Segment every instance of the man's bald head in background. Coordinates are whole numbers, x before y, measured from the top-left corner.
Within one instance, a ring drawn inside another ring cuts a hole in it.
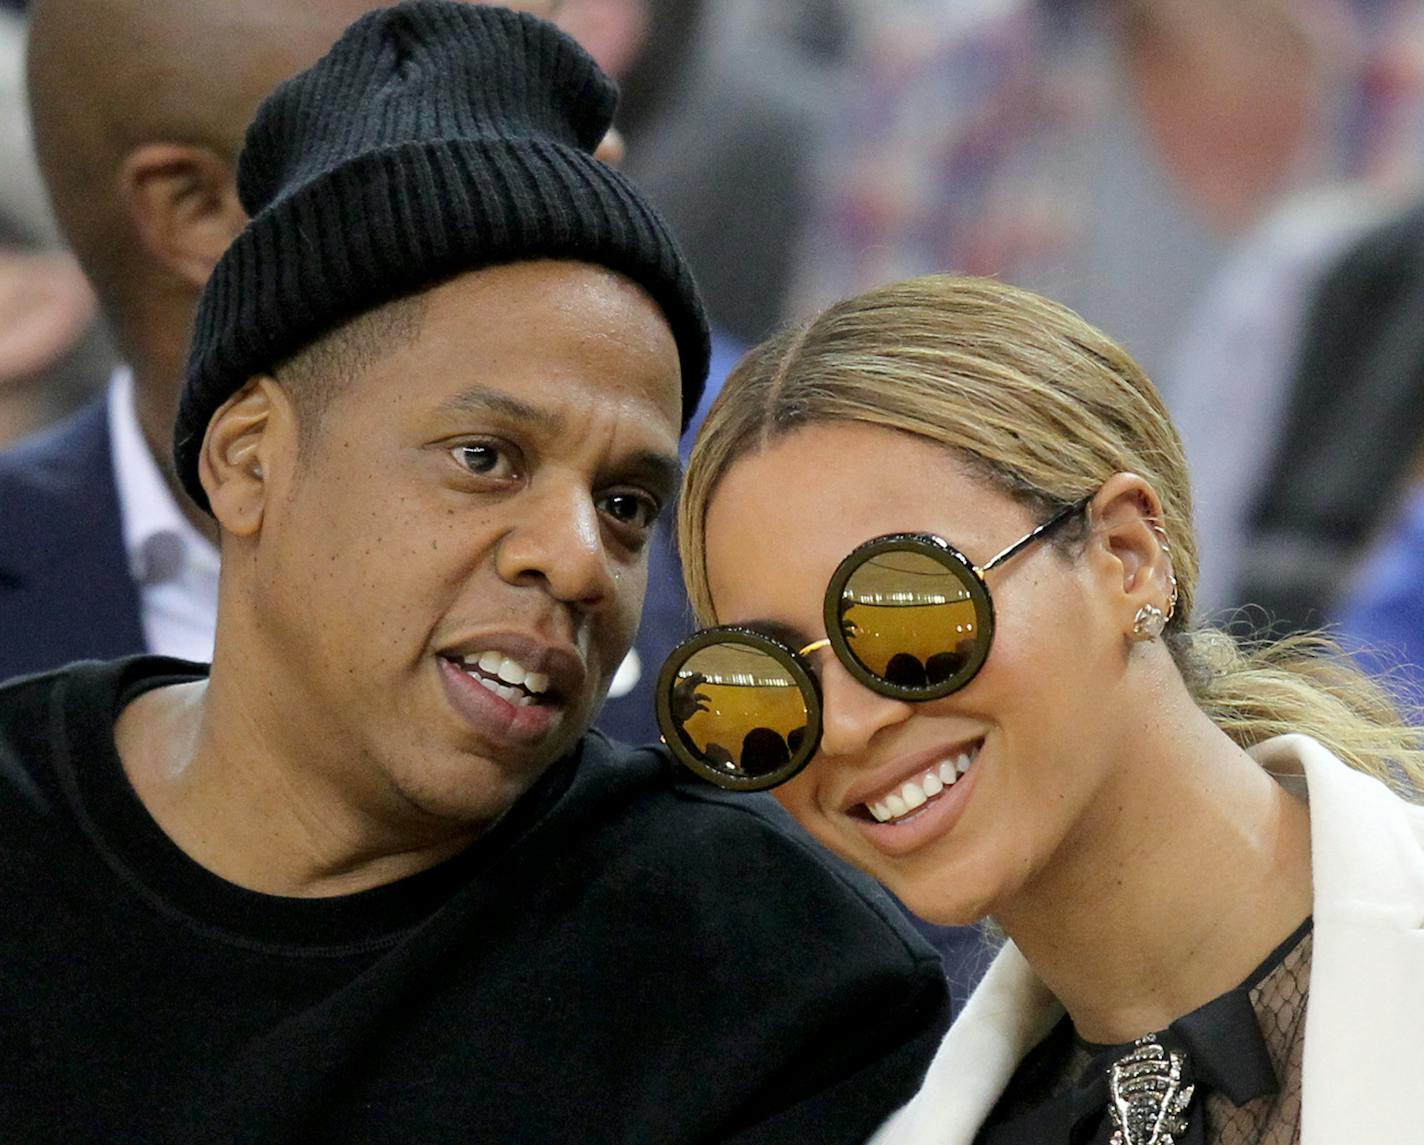
[[[140,423],[151,451],[170,477],[169,443],[190,328],[198,296],[217,260],[247,221],[235,187],[236,158],[258,104],[276,85],[320,58],[350,23],[383,3],[368,0],[35,0],[31,16],[28,76],[36,149],[60,225],[95,286],[121,352],[133,368]],[[507,6],[553,15],[559,0],[532,0]]]

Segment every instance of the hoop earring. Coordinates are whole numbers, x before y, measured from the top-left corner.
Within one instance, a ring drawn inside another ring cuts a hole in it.
[[[1169,574],[1171,590],[1165,614],[1154,606],[1145,606],[1137,615],[1134,634],[1139,633],[1139,626],[1144,624],[1143,612],[1149,607],[1163,617],[1161,624],[1157,631],[1139,638],[1150,639],[1160,635],[1161,630],[1174,614],[1178,601],[1178,582],[1173,570]],[[1153,520],[1150,525],[1158,537],[1160,548],[1170,561],[1172,551],[1165,530],[1159,521]]]
[[[1149,603],[1140,607],[1135,616],[1132,632],[1133,639],[1139,641],[1149,641],[1160,637],[1166,626],[1168,616],[1161,608]]]

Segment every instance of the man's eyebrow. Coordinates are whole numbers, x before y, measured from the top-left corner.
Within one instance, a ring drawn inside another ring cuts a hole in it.
[[[653,450],[640,450],[629,457],[623,467],[629,472],[645,474],[654,482],[670,497],[678,490],[682,477],[682,465],[677,456]]]
[[[471,386],[441,402],[436,411],[441,414],[458,414],[465,413],[498,414],[511,420],[533,425],[548,432],[556,432],[562,428],[563,422],[561,416],[549,410],[525,402],[502,391],[479,386]]]

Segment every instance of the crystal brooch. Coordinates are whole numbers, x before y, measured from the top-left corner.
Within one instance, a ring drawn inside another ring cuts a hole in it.
[[[1182,1084],[1185,1055],[1167,1049],[1157,1042],[1155,1035],[1147,1035],[1136,1042],[1133,1050],[1114,1063],[1109,1070],[1109,1111],[1115,1129],[1110,1145],[1176,1145],[1177,1136],[1186,1132],[1186,1121],[1183,1115],[1193,1095],[1195,1086]]]

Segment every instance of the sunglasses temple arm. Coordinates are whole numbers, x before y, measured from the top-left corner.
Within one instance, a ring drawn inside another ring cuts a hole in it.
[[[1034,529],[1025,536],[996,555],[978,570],[982,575],[1003,563],[1086,507],[1091,498],[1086,498],[1066,506],[1048,520]]]

